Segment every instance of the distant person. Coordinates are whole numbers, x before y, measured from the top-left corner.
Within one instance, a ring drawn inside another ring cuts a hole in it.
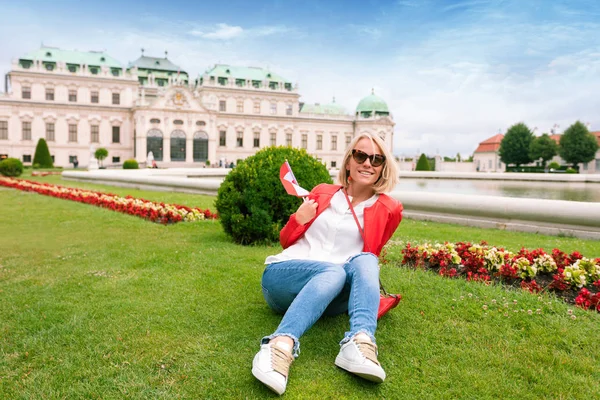
[[[377,315],[380,301],[379,288],[379,254],[396,229],[401,220],[402,205],[384,193],[394,188],[398,180],[398,172],[392,154],[379,136],[364,133],[354,138],[346,151],[338,178],[341,185],[323,184],[316,186],[280,232],[280,241],[284,250],[278,254],[267,257],[261,283],[264,297],[269,307],[284,316],[275,332],[262,338],[260,349],[253,361],[252,374],[277,394],[283,394],[287,386],[289,368],[299,351],[299,338],[323,315],[349,314],[350,326],[340,343],[341,347],[334,364],[353,374],[374,382],[383,382],[386,375],[377,358],[378,352],[374,336],[377,325]]]
[[[78,163],[78,158],[76,157],[74,157],[72,162],[74,166],[74,169],[77,169],[78,167],[79,161]]]
[[[235,166],[235,165],[232,161],[229,166],[229,168],[234,168]]]

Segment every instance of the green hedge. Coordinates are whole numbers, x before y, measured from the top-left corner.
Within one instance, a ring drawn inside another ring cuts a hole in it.
[[[21,175],[23,171],[23,166],[22,162],[18,159],[14,158],[7,158],[0,162],[0,174],[4,176],[11,177],[16,177]]]
[[[226,234],[230,236],[234,241],[241,244],[270,243],[278,241],[279,237],[279,231],[302,202],[300,198],[287,194],[280,181],[279,176],[280,167],[287,159],[296,177],[300,186],[309,191],[315,186],[321,183],[332,183],[331,178],[325,166],[307,153],[305,149],[297,149],[289,147],[269,147],[244,160],[239,161],[237,166],[228,174],[219,189],[216,204],[220,221]]]

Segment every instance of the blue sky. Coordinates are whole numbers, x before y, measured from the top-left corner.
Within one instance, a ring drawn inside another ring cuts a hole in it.
[[[600,130],[600,2],[595,0],[456,0],[270,1],[256,2],[232,0],[226,2],[144,1],[104,1],[98,2],[56,1],[52,2],[0,0],[0,74],[8,72],[12,60],[44,44],[66,49],[93,50],[103,49],[125,64],[137,58],[144,47],[146,55],[163,56],[166,49],[170,59],[194,76],[216,63],[267,67],[298,83],[302,101],[326,103],[334,98],[351,112],[371,88],[388,102],[396,123],[394,153],[409,156],[419,152],[470,155],[480,142],[522,120],[539,134],[558,124],[560,132],[577,120],[590,124],[591,130]]]

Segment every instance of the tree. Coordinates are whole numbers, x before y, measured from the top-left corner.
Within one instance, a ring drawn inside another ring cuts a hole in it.
[[[429,163],[425,154],[423,152],[420,157],[417,163],[415,170],[418,171],[431,171]]]
[[[500,145],[499,153],[501,161],[507,165],[512,164],[516,164],[517,167],[522,164],[527,164],[533,161],[529,154],[530,145],[534,138],[534,136],[530,129],[523,123],[517,123],[509,128]]]
[[[542,159],[542,164],[545,169],[547,161],[553,158],[557,154],[558,150],[558,146],[556,142],[545,132],[542,136],[534,138],[530,145],[529,152],[530,157],[534,160]]]
[[[104,148],[98,148],[95,152],[94,154],[95,158],[99,160],[100,161],[100,165],[103,166],[102,160],[103,161],[108,155],[108,150]]]
[[[37,143],[34,155],[33,164],[35,166],[39,166],[39,168],[53,168],[53,162],[45,139],[40,138]]]
[[[579,121],[577,121],[568,128],[563,134],[560,139],[559,155],[568,163],[575,167],[580,163],[586,163],[592,161],[598,148],[598,143],[596,138],[591,134],[589,132],[585,125]]]
[[[462,161],[460,153],[457,153],[456,158],[457,161],[460,162]]]

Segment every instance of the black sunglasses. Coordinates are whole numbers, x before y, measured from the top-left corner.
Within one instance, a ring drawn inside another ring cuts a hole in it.
[[[370,160],[370,164],[374,167],[379,167],[385,162],[386,158],[384,155],[377,154],[369,155],[363,151],[356,149],[352,149],[352,157],[357,163],[362,164],[368,159]]]

